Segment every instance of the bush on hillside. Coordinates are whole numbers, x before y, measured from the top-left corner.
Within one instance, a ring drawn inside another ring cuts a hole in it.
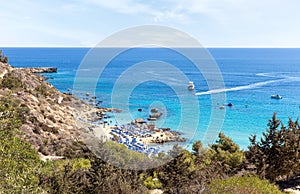
[[[0,172],[1,176],[0,183],[0,193],[43,193],[43,190],[38,186],[39,182],[39,178],[38,174],[40,165],[40,161],[37,152],[32,148],[31,144],[28,143],[16,136],[22,123],[22,119],[25,109],[23,106],[19,105],[18,101],[12,99],[6,98],[4,99],[0,99]]]
[[[21,78],[15,76],[11,73],[7,73],[3,78],[0,85],[1,88],[7,88],[11,90],[13,90],[25,88],[25,86],[22,81]]]
[[[50,94],[49,89],[45,83],[43,83],[41,84],[35,88],[35,91],[40,94],[44,96],[45,97],[49,96]]]
[[[227,179],[222,180],[220,179],[213,180],[208,186],[204,193],[207,194],[232,194],[251,193],[278,194],[282,194],[284,193],[280,191],[276,185],[270,183],[268,180],[264,179],[262,180],[257,177],[251,176],[247,176],[239,177],[235,176]]]

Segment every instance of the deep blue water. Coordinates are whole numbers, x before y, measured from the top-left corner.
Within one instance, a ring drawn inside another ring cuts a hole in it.
[[[208,82],[191,61],[176,52],[165,49],[143,49],[130,49],[114,58],[109,62],[98,80],[99,72],[97,71],[98,63],[91,61],[87,69],[81,66],[80,72],[85,76],[79,88],[79,97],[83,98],[86,92],[95,93],[99,99],[103,100],[102,106],[113,106],[124,110],[118,117],[118,122],[128,122],[128,111],[131,119],[138,117],[147,118],[151,107],[159,107],[163,112],[163,118],[157,121],[158,125],[177,130],[182,115],[188,122],[184,122],[184,129],[180,128],[184,135],[192,141],[198,139],[203,140],[207,128],[210,124],[212,110],[221,111],[217,106],[211,104],[211,95],[205,95],[195,96],[184,88],[184,92],[178,94],[175,90],[187,85],[176,74],[176,69],[159,69],[164,67],[159,61],[170,64],[178,69],[186,75],[188,79],[195,82],[195,92],[199,93],[208,91]],[[227,107],[222,131],[245,149],[249,144],[248,137],[252,134],[260,135],[267,127],[268,119],[272,117],[273,113],[277,112],[278,117],[286,123],[289,116],[295,119],[300,116],[300,49],[246,49],[210,48],[208,50],[218,65],[222,74],[226,89],[230,89],[226,93],[226,103],[231,102],[235,105],[231,108]],[[68,88],[72,88],[77,71],[82,61],[89,50],[88,48],[3,48],[3,53],[9,57],[9,63],[16,67],[58,67],[58,74],[45,74],[49,82],[61,91],[66,92]],[[147,61],[143,70],[134,71],[134,65]],[[274,100],[269,97],[277,93],[283,96],[283,100]],[[147,80],[147,75],[152,78],[159,77],[147,81],[135,83],[135,80]],[[191,101],[195,100],[200,107],[199,111]],[[151,64],[158,63],[158,68],[152,69]],[[158,79],[162,77],[166,77],[167,84]],[[96,80],[95,91],[91,84]],[[112,91],[115,99],[111,102]],[[143,112],[138,112],[137,108],[142,108]],[[184,110],[181,105],[187,105]],[[117,86],[121,86],[117,89],[112,88]],[[198,123],[197,129],[193,126]],[[197,113],[193,113],[196,109]]]

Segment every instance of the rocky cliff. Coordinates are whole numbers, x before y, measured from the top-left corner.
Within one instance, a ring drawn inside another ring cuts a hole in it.
[[[44,77],[35,74],[30,71],[22,69],[14,68],[7,64],[0,62],[0,100],[8,98],[16,102],[28,110],[23,116],[20,137],[33,145],[34,148],[42,155],[51,155],[71,157],[76,156],[76,153],[82,153],[88,151],[81,141],[80,132],[76,122],[77,116],[81,112],[74,108],[74,105],[86,111],[90,110],[92,108],[70,95],[64,94],[61,93],[50,84],[46,82]]]

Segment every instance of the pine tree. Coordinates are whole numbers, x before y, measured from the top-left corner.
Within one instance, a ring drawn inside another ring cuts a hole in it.
[[[269,120],[268,127],[269,127],[260,140],[260,142],[258,142],[255,135],[249,138],[251,145],[249,146],[249,150],[246,155],[249,162],[255,166],[256,173],[262,178],[267,178],[272,181],[279,179],[284,177],[288,179],[293,175],[299,173],[300,161],[300,130],[298,121],[294,122],[290,119],[287,128],[281,122],[281,121],[276,118],[276,114],[274,114],[272,120]]]
[[[245,157],[243,152],[236,143],[233,142],[233,140],[226,136],[222,133],[219,133],[219,138],[216,142],[216,144],[213,144],[209,147],[211,147],[206,154],[212,161],[213,162],[220,162],[222,165],[224,172],[228,174],[235,174],[240,168],[242,164]]]

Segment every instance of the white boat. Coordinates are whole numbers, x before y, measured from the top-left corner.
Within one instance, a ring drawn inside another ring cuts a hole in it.
[[[283,97],[278,94],[274,95],[272,95],[271,98],[274,99],[283,99],[281,98]]]
[[[188,85],[188,90],[194,90],[194,84],[191,80]]]

